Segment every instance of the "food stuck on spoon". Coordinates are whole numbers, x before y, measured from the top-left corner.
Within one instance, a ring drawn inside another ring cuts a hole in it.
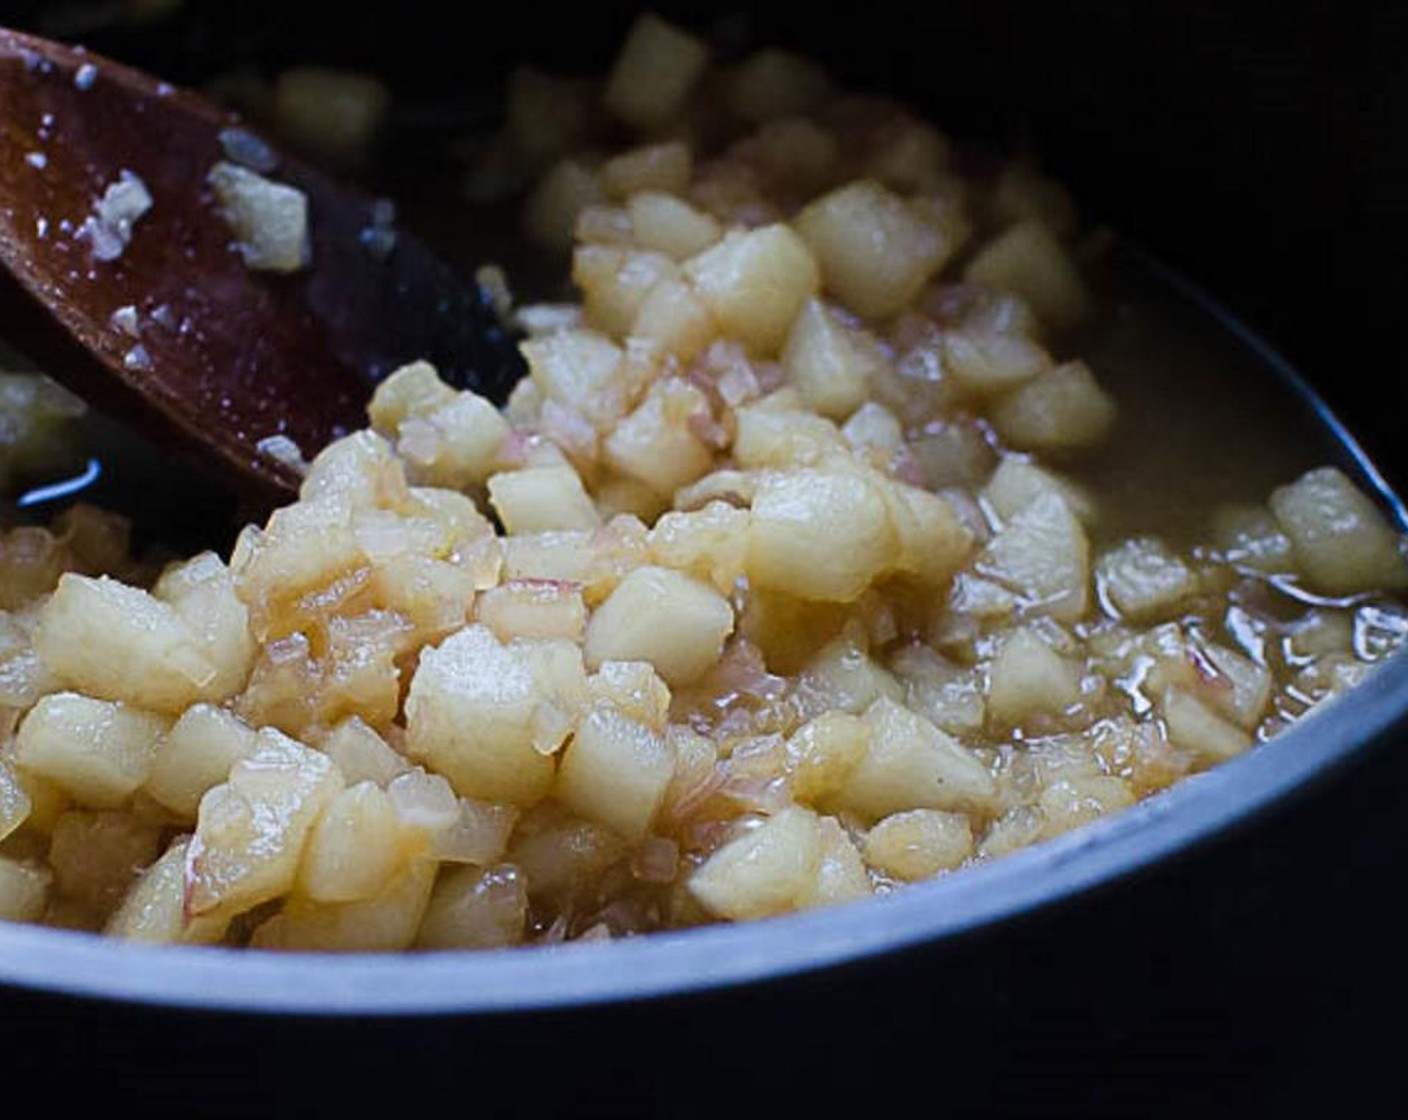
[[[164,445],[186,450],[240,484],[295,489],[300,459],[362,424],[372,386],[395,368],[418,357],[432,359],[451,382],[502,400],[523,369],[516,351],[480,285],[463,279],[414,237],[394,227],[394,209],[278,152],[226,110],[143,73],[72,47],[0,28],[0,320],[7,338],[98,408],[138,422]]]

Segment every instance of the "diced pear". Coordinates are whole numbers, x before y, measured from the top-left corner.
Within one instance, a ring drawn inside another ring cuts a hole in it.
[[[833,421],[802,408],[773,407],[770,398],[756,404],[740,407],[735,413],[736,430],[733,445],[733,456],[738,467],[745,470],[767,467],[782,469],[814,465],[845,446],[840,431]]]
[[[943,730],[955,735],[965,735],[981,731],[985,722],[986,702],[978,670],[955,665],[921,642],[900,649],[892,658],[890,668],[904,682],[906,690],[904,700],[907,706],[929,719]]]
[[[185,913],[185,870],[189,837],[183,837],[170,845],[162,856],[146,869],[109,920],[104,932],[109,936],[131,941],[167,944],[214,944],[223,936],[227,922],[219,916],[196,918],[188,922]]]
[[[615,338],[624,338],[631,329],[648,295],[659,283],[678,278],[680,269],[667,255],[615,246],[589,244],[579,246],[573,254],[572,280],[583,292],[585,320],[589,326]]]
[[[682,488],[675,494],[675,506],[677,512],[696,512],[712,504],[719,504],[737,507],[750,504],[756,492],[756,476],[747,471],[731,468],[723,468],[709,474],[687,487]]]
[[[826,836],[815,813],[792,806],[716,850],[690,877],[687,889],[715,916],[735,921],[773,916],[796,909],[814,887],[826,845]]]
[[[529,240],[543,249],[564,254],[571,250],[578,216],[587,206],[604,201],[605,195],[599,172],[581,160],[568,158],[559,161],[540,179],[524,206],[523,229]]]
[[[1014,852],[1041,840],[1046,822],[1039,808],[1023,805],[1009,810],[992,823],[978,847],[978,856],[982,859],[994,859]]]
[[[353,902],[324,903],[299,895],[292,896],[280,913],[254,933],[254,946],[299,951],[336,952],[396,952],[412,947],[434,885],[437,866],[433,860],[415,860],[400,871],[376,897]]]
[[[642,248],[662,253],[677,261],[683,261],[702,252],[723,237],[723,229],[714,218],[674,195],[645,190],[631,197],[627,206],[635,242]]]
[[[0,757],[0,841],[2,841],[24,823],[32,811],[32,802],[8,758]]]
[[[52,877],[49,871],[0,855],[0,921],[27,922],[38,921],[43,914]]]
[[[775,224],[747,231],[732,231],[716,244],[685,262],[685,273],[723,333],[743,343],[751,352],[766,358],[778,353],[799,310],[820,288],[820,272],[808,246],[787,225]]]
[[[285,273],[296,272],[308,266],[310,250],[308,231],[308,198],[302,190],[267,178],[245,167],[223,161],[215,164],[207,177],[219,203],[221,212],[236,240],[234,246],[249,269]]]
[[[567,466],[531,468],[495,474],[488,480],[489,500],[508,533],[533,533],[557,530],[594,529],[600,524],[600,518],[576,471]]]
[[[870,751],[850,773],[831,805],[871,820],[909,809],[928,808],[955,811],[987,806],[995,794],[995,784],[987,769],[971,752],[927,720],[884,696],[869,708],[864,716],[871,729]]]
[[[898,551],[892,562],[893,569],[909,574],[930,585],[938,585],[948,580],[968,557],[974,539],[972,531],[965,525],[951,502],[925,490],[900,483],[889,483],[882,491],[892,524],[896,532]]]
[[[434,366],[422,359],[401,365],[377,385],[367,409],[370,423],[377,432],[389,438],[394,437],[399,427],[407,418],[427,416],[454,398],[455,392],[438,374]]]
[[[249,626],[248,610],[236,595],[233,578],[227,566],[213,552],[205,552],[184,563],[167,568],[153,589],[153,595],[171,605],[194,636],[198,647],[214,670],[214,674],[202,689],[202,698],[217,703],[227,699],[243,688],[253,663],[256,647]]]
[[[488,626],[503,642],[515,637],[542,638],[564,638],[580,642],[585,630],[587,614],[580,587],[567,581],[509,580],[482,594],[476,602],[476,619]]]
[[[466,391],[459,394],[426,417],[440,435],[440,454],[435,463],[436,473],[428,482],[438,485],[442,479],[451,483],[479,482],[486,478],[509,433],[509,426],[497,408],[488,400],[475,393]]]
[[[1099,386],[1087,365],[1077,360],[1054,367],[997,400],[990,412],[992,423],[1004,440],[1016,450],[1046,452],[1067,452],[1096,446],[1105,438],[1114,423],[1117,410],[1113,399]]]
[[[504,860],[519,869],[526,878],[529,891],[536,898],[569,896],[593,883],[604,871],[622,858],[628,851],[627,842],[613,830],[592,821],[566,816],[543,827],[518,830]]]
[[[178,712],[201,698],[217,677],[217,669],[201,647],[203,643],[173,607],[141,590],[104,577],[95,579],[66,573],[42,611],[34,637],[35,647],[49,669],[68,685],[89,695],[107,700],[124,701],[153,711]]]
[[[707,580],[722,593],[730,593],[744,570],[746,562],[747,530],[751,514],[720,501],[714,501],[697,510],[665,513],[657,521],[650,535],[650,555],[657,564]]]
[[[945,371],[967,392],[980,397],[1003,393],[1030,381],[1053,366],[1050,355],[1035,343],[1018,335],[982,332],[955,331],[944,334],[942,351]]]
[[[450,825],[437,831],[432,838],[431,855],[446,863],[467,863],[486,868],[502,859],[520,814],[514,807],[470,799],[459,799],[459,817]]]
[[[628,150],[608,160],[602,167],[602,179],[607,192],[615,198],[626,200],[641,192],[652,191],[678,196],[688,188],[693,172],[692,154],[687,144],[677,140],[669,140]]]
[[[525,877],[511,864],[482,870],[475,867],[456,868],[442,874],[433,891],[417,937],[417,947],[424,949],[492,949],[518,944],[524,939],[527,922],[528,900]]]
[[[902,424],[892,411],[877,403],[868,400],[854,412],[842,427],[842,433],[847,442],[859,450],[872,450],[887,456],[893,455],[904,441]]]
[[[659,733],[605,705],[591,709],[578,725],[575,735],[564,753],[554,793],[566,806],[582,816],[600,822],[628,839],[639,840],[647,834],[660,808],[674,772],[675,758],[671,744]]]
[[[433,842],[442,831],[457,826],[461,816],[461,804],[449,782],[441,775],[428,772],[420,767],[415,767],[392,779],[386,788],[387,797],[397,818],[412,838],[430,838]]]
[[[983,247],[967,266],[964,278],[993,289],[1018,295],[1034,309],[1043,322],[1057,329],[1067,329],[1089,316],[1092,305],[1091,298],[1075,264],[1067,252],[1041,221],[1027,220],[1011,226],[1003,233]]]
[[[57,785],[82,805],[101,809],[120,805],[145,782],[151,770],[160,739],[171,725],[166,717],[130,706],[67,692],[47,695],[29,712],[18,731],[14,760],[19,767]]]
[[[11,812],[17,814],[22,809],[28,814],[17,824],[23,824],[27,832],[39,836],[50,835],[58,819],[75,805],[74,799],[58,784],[16,765],[12,753],[7,757],[12,767],[10,773],[14,783],[14,790],[24,801],[12,802]]]
[[[510,433],[509,423],[492,403],[470,391],[456,393],[443,383],[429,363],[416,362],[399,369],[378,386],[368,410],[375,428],[385,436],[396,441],[397,452],[415,482],[437,486],[466,487],[481,484],[500,464],[501,452]]]
[[[589,700],[587,676],[582,650],[574,641],[558,638],[523,638],[512,640],[509,649],[528,666],[535,679],[541,698],[534,720],[534,749],[545,752],[555,751],[563,740],[543,737],[544,709],[551,709],[557,719],[545,720],[550,725],[558,720],[565,721],[568,729]]]
[[[309,899],[321,902],[351,902],[373,898],[389,884],[405,862],[408,847],[397,812],[387,793],[373,782],[365,781],[342,790],[325,809],[310,832],[299,867],[297,889]]]
[[[652,664],[667,683],[676,686],[696,680],[718,662],[724,642],[734,627],[733,611],[728,602],[712,587],[674,570],[646,565],[631,572],[594,613],[586,631],[584,650],[588,667],[596,668],[606,661],[646,661]]]
[[[1339,469],[1326,467],[1308,472],[1295,482],[1272,493],[1271,506],[1275,519],[1290,539],[1295,561],[1312,586],[1331,594],[1350,594],[1371,590],[1398,590],[1408,586],[1408,562],[1405,558],[1401,535],[1393,529],[1377,507]]]
[[[811,706],[859,715],[881,696],[896,700],[903,699],[904,687],[849,634],[844,634],[819,650],[804,667],[798,682],[798,693]]]
[[[1060,655],[1029,628],[1019,628],[1006,637],[988,668],[987,710],[997,721],[1010,726],[1018,726],[1036,713],[1058,714],[1078,701],[1081,695],[1081,674],[1079,665]]]
[[[645,484],[658,493],[668,495],[705,474],[713,462],[713,452],[691,425],[695,416],[707,419],[711,416],[709,401],[697,387],[682,380],[671,378],[655,383],[642,403],[612,431],[604,443],[605,460],[615,469]]]
[[[1044,789],[1039,799],[1044,818],[1043,835],[1048,837],[1056,835],[1132,805],[1136,798],[1126,782],[1117,777],[1099,774],[1086,775],[1080,774],[1058,779]]]
[[[664,123],[677,113],[707,65],[710,52],[703,41],[654,15],[647,12],[637,18],[614,62],[603,97],[605,106],[622,121],[642,129]]]
[[[674,357],[677,362],[688,363],[704,351],[714,337],[715,328],[707,309],[685,282],[667,276],[652,287],[640,304],[629,330],[631,338],[652,344]]]
[[[591,702],[608,704],[627,717],[660,732],[665,731],[671,700],[670,689],[656,672],[652,665],[644,661],[608,661],[603,662],[587,682]]]
[[[860,852],[845,830],[834,817],[822,817],[819,823],[823,848],[813,882],[797,899],[798,908],[806,908],[833,905],[869,896],[872,892],[872,885]]]
[[[863,852],[867,864],[884,874],[905,881],[918,881],[958,867],[973,853],[973,840],[970,822],[966,815],[929,809],[916,809],[890,815],[875,824],[866,835]]]
[[[283,538],[305,533],[303,542],[325,532],[329,523],[345,523],[348,507],[372,504],[369,500],[399,492],[405,485],[403,464],[397,459],[388,436],[366,428],[330,443],[315,456],[304,477],[298,494],[310,508],[285,507],[277,510],[268,527]],[[399,371],[407,380],[398,382],[389,411],[395,413],[424,405],[431,392],[442,391],[448,400],[454,393],[442,383],[428,363],[413,363]],[[289,571],[307,580],[291,590],[300,591],[319,582],[329,567],[321,549],[304,556],[298,554],[294,546],[278,559]],[[236,569],[236,558],[232,556],[231,569]],[[346,563],[355,562],[355,557],[347,557]]]
[[[633,242],[628,212],[623,207],[599,204],[585,206],[578,215],[574,235],[577,246],[611,246],[629,248]]]
[[[208,790],[226,781],[235,763],[253,754],[256,748],[256,732],[231,712],[208,704],[197,704],[186,710],[160,742],[146,784],[146,791],[157,802],[188,820],[195,821],[201,799]]]
[[[553,760],[534,749],[534,714],[544,697],[527,661],[498,641],[487,627],[476,625],[463,628],[436,647],[423,650],[406,702],[408,752],[448,778],[460,795],[528,805],[545,795],[553,777]]]
[[[22,622],[0,610],[0,729],[8,734],[23,711],[32,706],[40,697],[61,687],[62,683],[45,664],[33,646],[33,614]],[[9,567],[6,556],[0,555],[0,586]],[[12,545],[12,538],[4,541],[7,552]],[[29,567],[22,561],[20,566]]]
[[[370,780],[383,788],[400,775],[412,769],[411,763],[388,745],[385,739],[359,717],[353,716],[340,722],[320,745],[322,749],[334,763],[350,785]]]
[[[781,590],[805,599],[844,602],[854,601],[893,560],[894,533],[880,489],[861,474],[805,469],[779,474],[767,474],[759,480],[749,529],[748,574],[756,586]]]
[[[1071,622],[1085,615],[1090,595],[1089,544],[1083,529],[1065,501],[1053,491],[1041,495],[1013,516],[1009,523],[989,541],[975,564],[978,572],[1009,588],[1058,621]]]
[[[259,641],[286,636],[299,620],[297,603],[310,592],[326,587],[364,564],[365,556],[353,530],[353,499],[344,492],[335,492],[323,497],[304,500],[274,511],[263,530],[249,526],[237,540],[230,563],[239,597],[250,609],[252,630]],[[380,446],[386,460],[366,464],[379,474],[383,466],[400,471],[390,450],[378,436],[368,440],[340,441],[346,447]]]
[[[604,599],[626,573],[644,560],[645,527],[633,517],[619,514],[594,534],[581,531],[559,531],[504,538],[503,576],[507,580],[544,580],[568,582],[580,586],[587,606],[592,606]]]
[[[1197,579],[1189,566],[1156,538],[1129,539],[1097,560],[1095,571],[1097,582],[1110,602],[1124,618],[1137,622],[1157,621],[1177,613],[1178,609],[1197,589]]]
[[[1268,669],[1245,656],[1223,646],[1209,643],[1202,651],[1222,679],[1215,684],[1222,686],[1209,689],[1205,699],[1219,714],[1248,731],[1253,730],[1264,714],[1270,701],[1273,681]]]
[[[186,910],[188,918],[216,914],[228,917],[280,896],[292,888],[305,842],[318,817],[343,787],[342,777],[328,758],[273,729],[260,730],[255,754],[236,763],[227,782],[210,790],[201,801],[195,835],[188,850]]]
[[[592,566],[591,534],[584,531],[561,531],[507,538],[504,542],[504,575],[507,580],[563,582],[580,585],[585,579]]]
[[[766,48],[750,54],[735,66],[727,78],[726,95],[729,106],[736,114],[753,123],[805,114],[817,106],[831,91],[831,83],[825,72],[813,61],[792,52],[775,48]]]
[[[829,711],[804,724],[788,738],[786,746],[787,762],[793,796],[800,802],[814,804],[839,791],[849,774],[859,763],[869,749],[870,725],[860,717],[841,711]]]
[[[876,341],[844,325],[818,300],[809,300],[791,327],[781,358],[784,370],[808,407],[824,416],[842,421],[864,403],[868,397],[871,373],[885,361]]]
[[[1059,494],[1082,523],[1088,526],[1094,523],[1097,513],[1095,502],[1089,493],[1077,483],[1024,459],[1008,456],[1002,459],[983,489],[982,496],[1002,520],[1007,521],[1042,493],[1053,491]]]
[[[875,181],[863,180],[843,187],[810,204],[795,218],[795,227],[815,255],[827,290],[860,315],[878,319],[890,318],[907,307],[927,281],[940,270],[952,250],[941,231],[915,214],[900,198]]]
[[[1300,657],[1318,657],[1351,651],[1354,643],[1354,624],[1352,615],[1348,611],[1332,609],[1315,609],[1307,613],[1288,627],[1288,642],[1290,650]]]
[[[1230,504],[1219,507],[1213,514],[1211,530],[1212,541],[1230,563],[1266,572],[1289,572],[1294,565],[1291,542],[1266,507],[1255,505]]]
[[[1245,751],[1251,744],[1251,738],[1245,731],[1219,716],[1188,690],[1175,687],[1168,690],[1162,698],[1161,708],[1170,743],[1189,751],[1206,763],[1213,764],[1224,761]]]

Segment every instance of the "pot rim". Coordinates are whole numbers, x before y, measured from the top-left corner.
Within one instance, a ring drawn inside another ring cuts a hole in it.
[[[716,925],[616,941],[480,951],[358,954],[252,952],[228,948],[137,945],[91,934],[0,922],[0,985],[92,999],[187,1010],[339,1016],[398,1016],[537,1011],[674,996],[786,977],[946,941],[1121,880],[1251,823],[1408,726],[1408,651],[1405,647],[1363,681],[1265,744],[1123,810],[1069,833],[960,873],[845,905],[734,925]],[[1344,426],[1287,362],[1185,277],[1136,249],[1141,261],[1260,356],[1338,443],[1344,465],[1389,508],[1401,526],[1408,524],[1403,505]]]

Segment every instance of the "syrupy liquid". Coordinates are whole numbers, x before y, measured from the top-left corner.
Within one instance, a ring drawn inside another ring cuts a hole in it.
[[[1096,452],[1069,464],[1069,472],[1098,496],[1101,517],[1092,531],[1097,544],[1137,535],[1155,535],[1181,550],[1208,540],[1211,514],[1220,504],[1263,504],[1271,491],[1316,466],[1343,458],[1335,436],[1268,362],[1265,355],[1174,286],[1139,255],[1116,249],[1111,262],[1109,314],[1082,344],[1082,352],[1102,384],[1118,400],[1119,417],[1106,443]]]

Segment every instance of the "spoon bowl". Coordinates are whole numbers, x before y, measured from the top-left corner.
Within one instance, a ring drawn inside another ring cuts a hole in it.
[[[373,383],[407,361],[425,357],[452,383],[501,400],[521,374],[521,359],[480,285],[462,278],[419,241],[387,224],[388,206],[278,152],[231,113],[191,93],[99,56],[30,35],[0,29],[0,326],[5,336],[99,409],[128,420],[247,492],[296,488],[299,473],[290,457],[267,454],[269,437],[284,436],[308,458],[333,438],[361,426]],[[308,266],[284,275],[247,268],[208,179],[212,168],[221,162],[250,165],[307,196],[309,227]],[[117,197],[146,190],[151,205],[119,230],[104,219],[100,201],[117,184]]]

